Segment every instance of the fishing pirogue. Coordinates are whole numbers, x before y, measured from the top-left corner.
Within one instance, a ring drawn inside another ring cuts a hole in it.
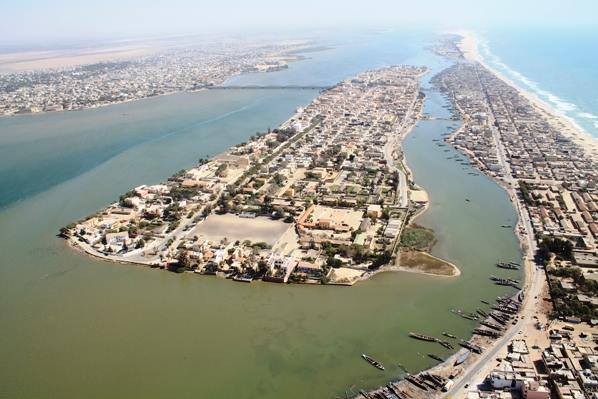
[[[365,354],[361,354],[362,358],[368,362],[368,363],[377,368],[380,370],[384,371],[385,369],[385,367],[380,362],[369,356]]]

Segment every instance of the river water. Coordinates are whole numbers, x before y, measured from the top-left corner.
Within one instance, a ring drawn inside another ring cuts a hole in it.
[[[385,273],[350,288],[268,284],[264,283],[241,284],[213,277],[185,275],[99,261],[70,250],[55,235],[59,227],[101,208],[135,185],[157,182],[206,155],[213,155],[289,118],[296,107],[309,103],[318,93],[312,90],[231,90],[178,94],[91,110],[0,119],[0,379],[0,398],[145,398],[295,398],[344,396],[345,390],[372,387],[401,375],[400,363],[413,372],[435,363],[425,353],[450,354],[444,348],[407,338],[409,330],[438,335],[445,330],[466,338],[475,324],[450,313],[451,307],[471,310],[512,289],[492,285],[487,276],[501,273],[492,265],[500,259],[517,260],[520,256],[514,233],[499,226],[514,223],[515,214],[506,194],[493,182],[449,158],[455,152],[432,141],[457,123],[449,120],[445,102],[426,82],[446,65],[423,48],[432,37],[420,33],[388,32],[362,34],[349,41],[335,39],[333,49],[314,53],[283,71],[234,77],[229,84],[259,83],[328,85],[366,69],[399,63],[426,64],[433,69],[423,82],[427,96],[425,111],[438,119],[420,122],[405,142],[406,159],[418,183],[431,194],[431,207],[417,222],[436,230],[439,241],[432,252],[457,264],[462,271],[461,277],[449,279],[406,273]],[[387,371],[379,372],[359,358],[365,352],[385,363]]]

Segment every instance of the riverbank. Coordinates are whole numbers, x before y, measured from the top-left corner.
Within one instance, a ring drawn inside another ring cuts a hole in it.
[[[388,148],[385,152],[387,162],[394,163],[394,154],[398,154],[396,162],[399,166],[395,168],[399,176],[399,190],[403,191],[401,201],[409,204],[409,213],[402,225],[396,256],[394,263],[384,266],[381,271],[407,272],[439,277],[458,277],[461,273],[460,269],[454,264],[429,253],[436,241],[435,236],[421,248],[415,248],[417,251],[406,251],[402,248],[405,230],[420,227],[415,224],[415,220],[427,211],[430,205],[430,199],[426,190],[416,184],[411,170],[406,160],[403,145],[404,141],[412,133],[418,122],[422,121],[423,107],[425,96],[420,94],[421,97],[415,110],[412,122],[401,128],[394,142],[387,143]]]

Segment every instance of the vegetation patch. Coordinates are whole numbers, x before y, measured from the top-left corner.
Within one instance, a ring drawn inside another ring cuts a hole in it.
[[[432,230],[415,224],[405,228],[401,235],[400,243],[401,247],[406,248],[411,250],[429,252],[436,242],[434,234]]]
[[[598,296],[598,282],[590,279],[586,279],[581,269],[574,266],[567,266],[563,267],[552,267],[548,269],[550,281],[551,292],[555,305],[557,316],[575,316],[587,321],[598,317],[598,308],[588,303],[583,303],[580,299],[580,294],[589,298]],[[559,283],[563,279],[567,280],[575,285],[575,290],[572,292],[562,288]]]

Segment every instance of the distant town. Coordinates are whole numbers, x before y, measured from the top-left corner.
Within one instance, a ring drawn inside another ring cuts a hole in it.
[[[255,136],[251,140],[209,160],[202,159],[195,168],[180,171],[163,184],[138,187],[123,195],[117,203],[85,220],[66,227],[61,232],[72,244],[93,255],[114,261],[144,264],[176,271],[218,275],[244,282],[260,279],[273,282],[315,283],[351,285],[381,269],[397,267],[450,276],[458,272],[455,267],[426,253],[432,242],[432,233],[409,223],[410,219],[423,210],[428,201],[426,193],[415,186],[402,160],[401,140],[409,132],[420,115],[423,97],[419,89],[419,77],[427,71],[417,67],[391,67],[364,73],[324,91],[311,103],[278,128]]]
[[[170,48],[140,57],[125,57],[121,60],[111,60],[66,68],[52,68],[0,74],[0,115],[8,115],[83,109],[184,91],[198,90],[220,84],[229,78],[242,73],[273,71],[288,67],[288,63],[301,58],[295,51],[309,48],[309,42],[297,41],[277,44],[236,41]]]

